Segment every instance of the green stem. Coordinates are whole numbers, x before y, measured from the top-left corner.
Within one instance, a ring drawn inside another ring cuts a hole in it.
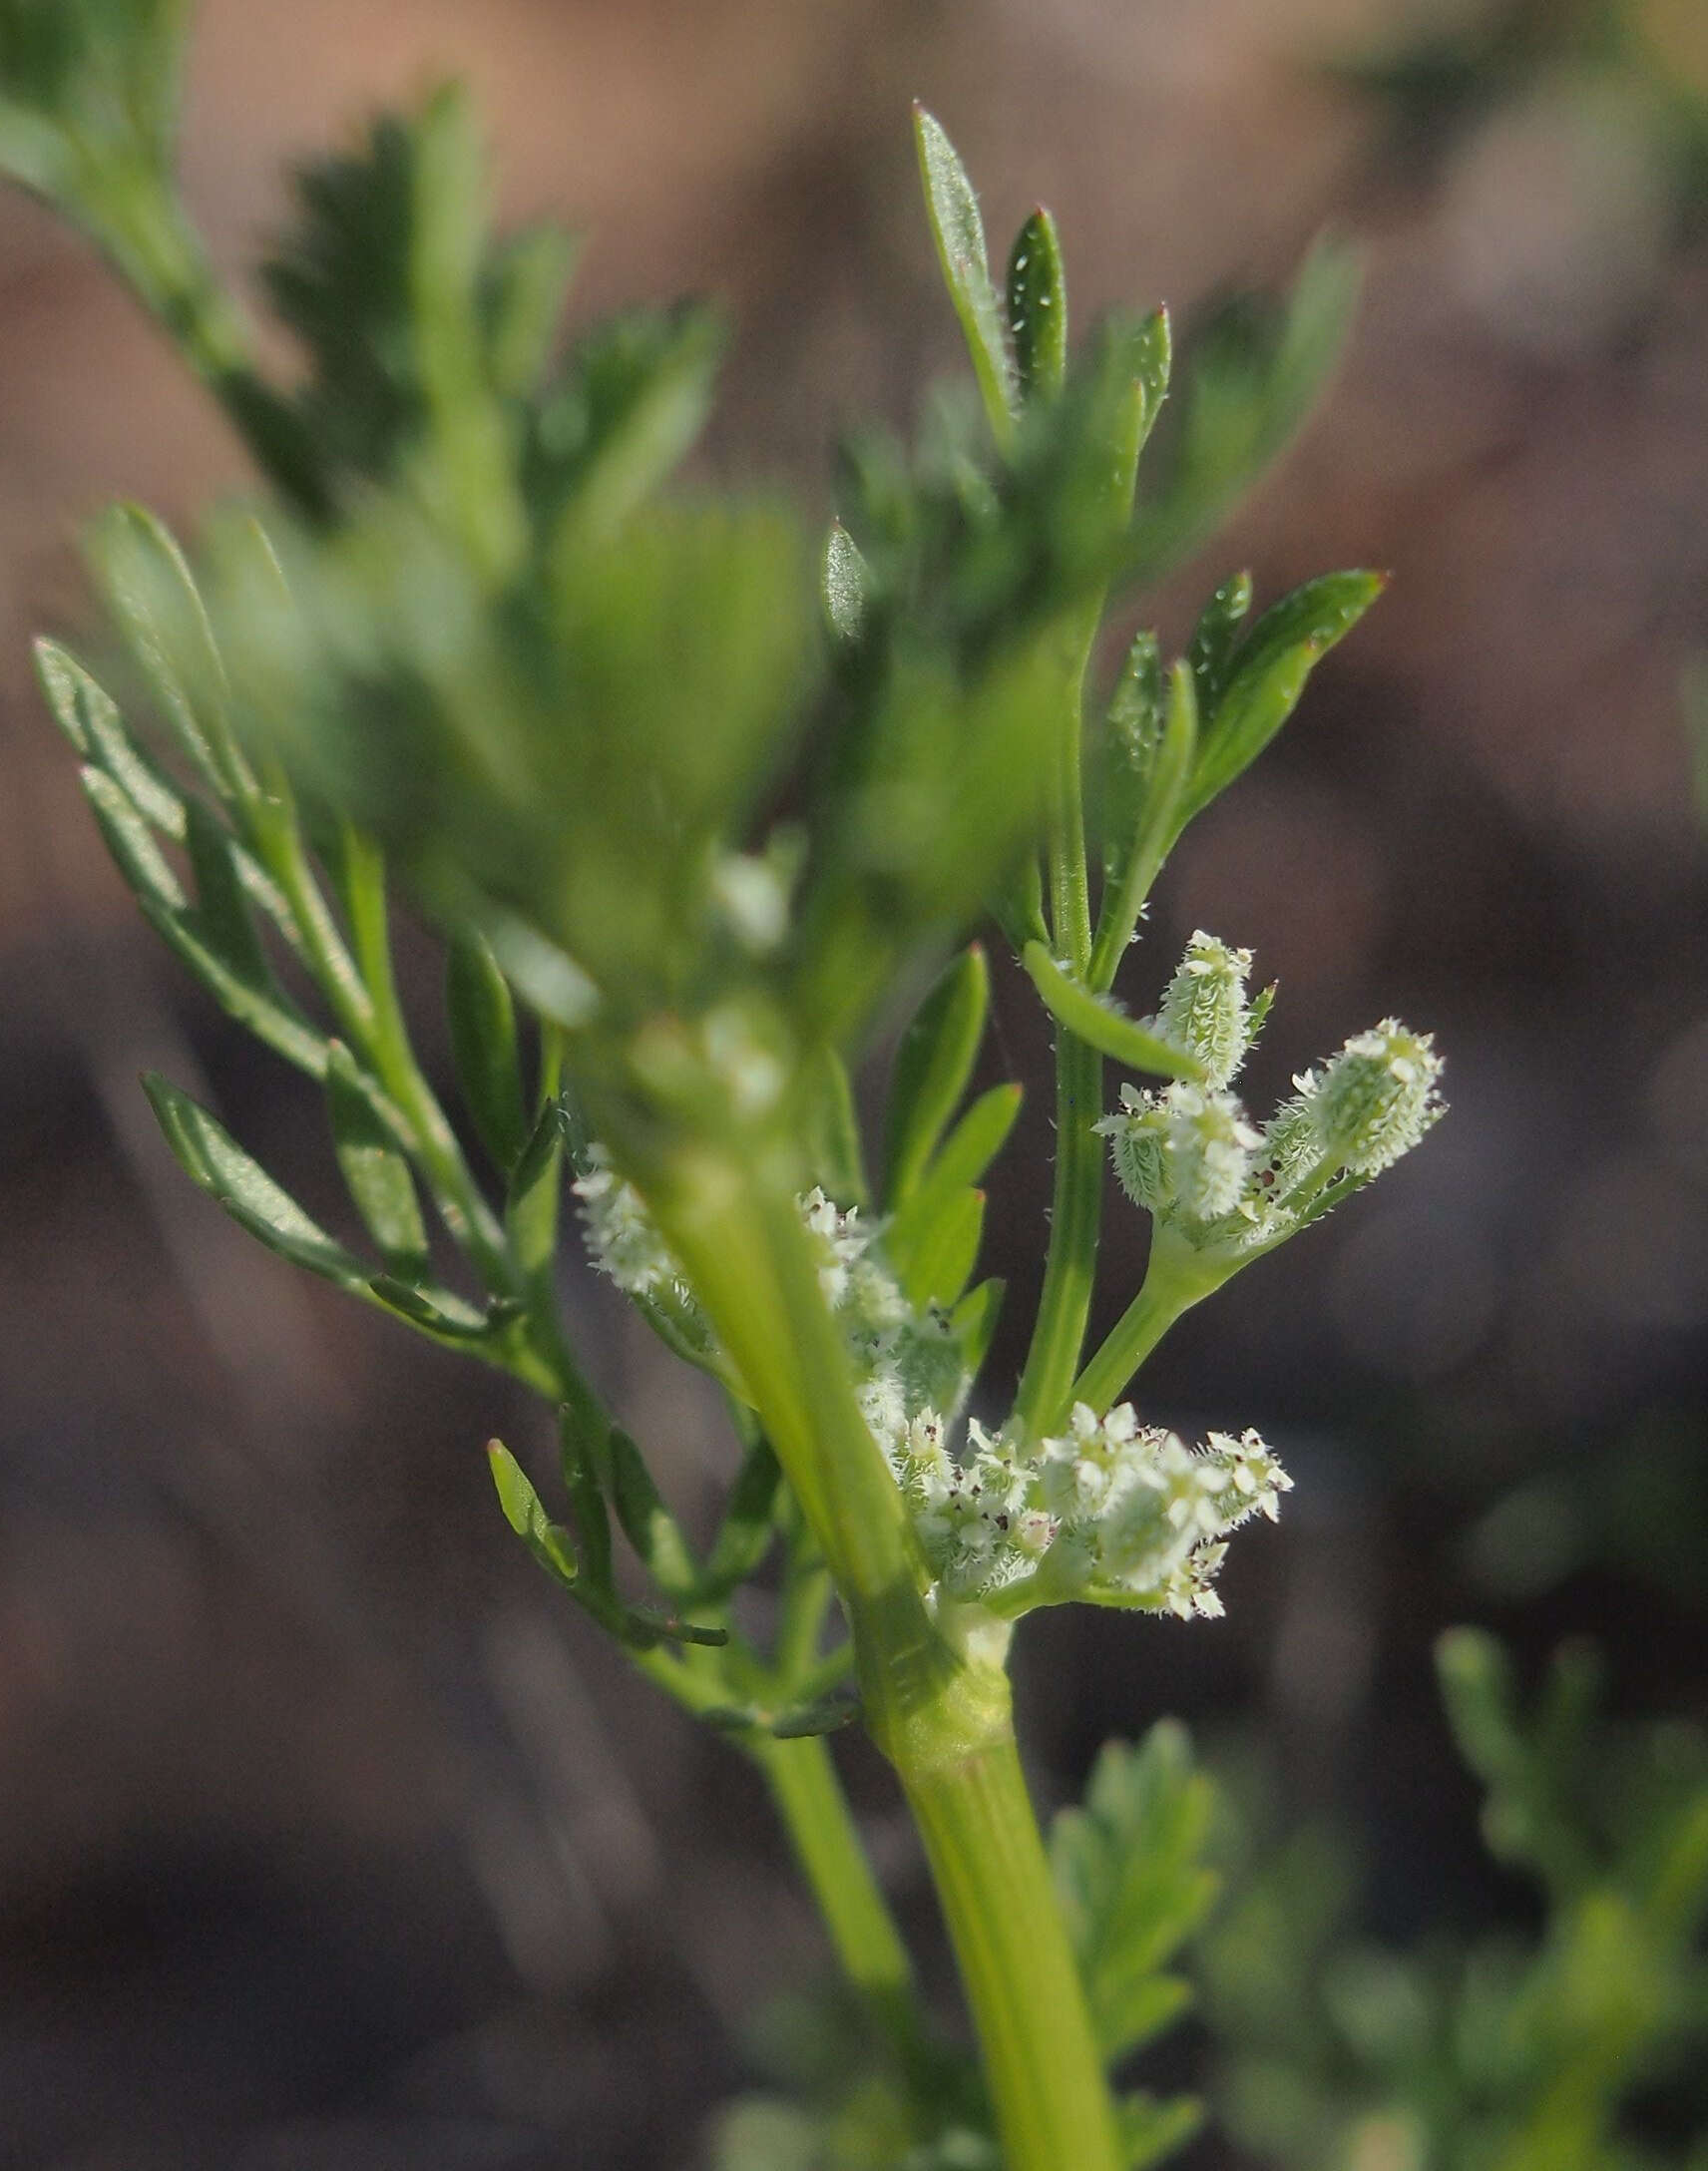
[[[1074,661],[1070,672],[1067,715],[1062,719],[1049,813],[1048,855],[1053,934],[1057,953],[1082,978],[1092,953],[1080,766],[1081,707],[1083,675],[1101,602],[1088,630],[1076,629]]]
[[[1101,1113],[1102,1067],[1099,1055],[1059,1026],[1056,1033],[1057,1138],[1051,1230],[1044,1288],[1016,1404],[1015,1419],[1035,1438],[1059,1421],[1080,1352],[1093,1286],[1101,1207],[1102,1152],[1091,1126]],[[1055,954],[1081,980],[1089,967],[1092,945],[1080,770],[1083,682],[1101,607],[1101,599],[1066,631],[1070,662],[1051,791],[1047,855]]]
[[[332,511],[323,458],[297,408],[275,391],[257,371],[245,319],[213,267],[203,243],[171,190],[156,175],[125,170],[108,186],[87,189],[82,208],[84,222],[113,265],[170,334],[186,360],[220,404],[254,461],[297,510],[318,522]]]
[[[923,1602],[924,1571],[904,1502],[856,1400],[842,1335],[818,1289],[816,1264],[788,1185],[767,1170],[707,1150],[680,1153],[642,1185],[665,1236],[684,1267],[765,1428],[818,1546],[850,1610],[894,1604],[916,1615],[921,1641],[933,1641]]]
[[[817,1736],[786,1741],[759,1734],[747,1748],[765,1778],[798,1863],[819,1910],[842,1969],[900,2049],[910,2051],[917,2046],[918,2024],[911,1962],[889,1908],[875,1880],[825,1741]]]
[[[1100,1416],[1115,1402],[1139,1368],[1175,1321],[1227,1279],[1226,1270],[1190,1269],[1174,1258],[1163,1236],[1154,1237],[1150,1263],[1139,1291],[1073,1384],[1071,1401],[1085,1403]]]
[[[792,1697],[806,1701],[799,1683],[817,1667],[824,1623],[833,1592],[832,1580],[816,1542],[795,1518],[789,1533],[778,1612],[773,1669]]]
[[[343,834],[343,889],[357,971],[367,999],[365,1049],[386,1091],[397,1103],[414,1131],[419,1158],[453,1237],[466,1249],[495,1293],[517,1294],[518,1275],[503,1230],[480,1190],[443,1109],[419,1069],[397,993],[390,950],[383,858],[377,846],[347,825]]]
[[[1057,1132],[1051,1236],[1038,1317],[1016,1403],[1015,1417],[1030,1438],[1043,1437],[1062,1421],[1080,1354],[1092,1296],[1100,1219],[1103,1157],[1101,1142],[1092,1127],[1102,1112],[1102,1058],[1063,1027],[1057,1027]]]
[[[978,1747],[946,1760],[898,1767],[921,1832],[982,2044],[1006,2171],[1119,2171],[1121,2160],[1107,2085],[1009,1724]]]
[[[785,1181],[709,1153],[677,1156],[646,1187],[660,1224],[736,1363],[839,1589],[852,1624],[866,1727],[896,1770],[918,1820],[980,2033],[1007,2171],[1116,2171],[1119,2162],[1108,2092],[1015,1749],[1008,1678],[1000,1665],[958,1657],[937,1629],[921,1597],[921,1564],[905,1506],[855,1400],[838,1329],[819,1293],[813,1260]]]

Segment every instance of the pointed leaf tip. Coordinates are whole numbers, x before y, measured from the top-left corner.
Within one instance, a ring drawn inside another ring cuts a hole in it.
[[[948,290],[960,319],[993,433],[1001,447],[1011,444],[1020,398],[1020,385],[1006,335],[999,298],[991,278],[984,226],[971,181],[943,125],[921,103],[913,107],[916,143],[928,215]]]

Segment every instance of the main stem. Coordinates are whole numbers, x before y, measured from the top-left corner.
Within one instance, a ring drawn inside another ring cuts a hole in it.
[[[1008,1679],[1003,1667],[948,1640],[926,1601],[905,1507],[858,1408],[836,1326],[824,1304],[792,1200],[760,1172],[687,1156],[658,1170],[653,1206],[740,1372],[828,1564],[851,1623],[866,1727],[895,1768],[918,1822],[978,2028],[1007,2171],[1120,2171],[1113,2115],[1084,2000],[1016,1753]],[[831,1879],[838,1907],[856,1906],[862,1940],[873,1935],[870,1919],[841,1883],[846,1861],[835,1838]]]
[[[972,1751],[948,1760],[900,1767],[900,1776],[920,1830],[980,2036],[1006,2171],[1120,2171],[1121,2158],[1108,2091],[1010,1727]]]

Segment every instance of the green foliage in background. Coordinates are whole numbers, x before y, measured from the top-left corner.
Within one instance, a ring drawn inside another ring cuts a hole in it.
[[[1708,2158],[1700,2077],[1708,1999],[1702,1933],[1708,1918],[1708,1744],[1700,1730],[1669,1721],[1618,1729],[1597,1717],[1601,1667],[1586,1646],[1562,1646],[1530,1706],[1520,1703],[1510,1659],[1490,1635],[1466,1628],[1443,1637],[1437,1655],[1456,1745],[1484,1787],[1483,1834],[1493,1856],[1531,1886],[1540,1909],[1537,1931],[1457,1936],[1444,1925],[1404,1954],[1349,1936],[1347,1850],[1308,1827],[1262,1856],[1202,1950],[1205,2009],[1223,2047],[1222,2114],[1235,2135],[1270,2161],[1308,2171],[1699,2171]]]
[[[1332,77],[1367,94],[1387,119],[1390,145],[1411,163],[1432,166],[1494,115],[1545,98],[1559,98],[1612,143],[1641,145],[1663,186],[1679,238],[1697,234],[1708,212],[1708,40],[1696,0],[1493,0],[1493,4],[1451,12],[1439,27],[1420,12],[1414,29],[1333,66]]]

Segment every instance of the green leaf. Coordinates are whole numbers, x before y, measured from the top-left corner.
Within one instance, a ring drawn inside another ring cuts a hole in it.
[[[904,1291],[917,1311],[933,1305],[948,1309],[958,1304],[974,1270],[982,1241],[986,1200],[982,1190],[969,1189],[958,1192],[919,1239],[902,1280]]]
[[[329,1045],[326,1079],[327,1101],[336,1156],[352,1201],[394,1274],[405,1283],[417,1283],[428,1269],[428,1240],[410,1167],[391,1134],[375,1113],[372,1088],[346,1048],[336,1040]]]
[[[162,1077],[151,1073],[144,1076],[144,1086],[167,1141],[187,1173],[236,1221],[272,1251],[351,1292],[369,1294],[369,1273],[362,1263],[324,1232],[260,1167],[208,1111]]]
[[[813,1737],[840,1730],[859,1716],[860,1698],[857,1690],[848,1687],[782,1713],[772,1719],[769,1730],[775,1738],[783,1740]]]
[[[1157,320],[1116,317],[1102,321],[1089,348],[1070,375],[1063,398],[1051,410],[1052,474],[1038,518],[1047,532],[1059,579],[1078,596],[1100,596],[1119,561],[1131,515],[1138,463],[1155,418],[1155,372],[1159,365]]]
[[[801,1705],[779,1710],[757,1704],[716,1706],[701,1713],[702,1720],[716,1728],[733,1733],[764,1733],[781,1740],[808,1738],[834,1732],[850,1724],[860,1714],[859,1692],[848,1686]]]
[[[991,1088],[977,1098],[957,1122],[931,1163],[918,1192],[919,1197],[980,1181],[1007,1141],[1024,1099],[1024,1088],[1018,1084],[1004,1084]]]
[[[194,930],[236,980],[262,995],[279,999],[252,918],[234,840],[221,822],[197,800],[187,803],[187,848],[197,890]]]
[[[622,1528],[658,1586],[673,1597],[684,1598],[697,1587],[698,1573],[679,1525],[661,1499],[639,1447],[623,1429],[614,1427],[609,1440],[613,1502]]]
[[[324,1076],[326,1042],[272,986],[264,972],[260,982],[239,976],[225,957],[209,942],[181,884],[133,802],[106,772],[87,765],[81,772],[82,785],[111,854],[152,925],[185,966],[208,989],[226,1012],[274,1050],[316,1080]]]
[[[1030,940],[1048,941],[1048,928],[1044,915],[1042,869],[1036,850],[1027,850],[1012,878],[991,900],[991,912],[1017,958]]]
[[[104,771],[147,822],[174,843],[187,843],[191,835],[189,804],[151,755],[131,736],[115,703],[73,655],[46,640],[35,643],[37,677],[54,716],[81,759]],[[236,876],[249,902],[264,912],[292,951],[301,958],[305,949],[294,915],[277,887],[244,845],[228,837],[227,847]]]
[[[388,472],[401,445],[420,430],[426,412],[412,320],[410,268],[414,226],[414,130],[393,115],[378,118],[358,152],[304,168],[296,177],[297,222],[277,254],[261,266],[261,277],[274,310],[310,355],[312,373],[297,400],[313,435],[334,462],[380,478]]]
[[[586,972],[563,950],[518,916],[490,909],[484,915],[486,937],[499,969],[540,1017],[565,1032],[575,1032],[588,1025],[600,1009],[600,993]]]
[[[1056,397],[1065,383],[1068,363],[1068,307],[1064,264],[1056,221],[1042,205],[1024,221],[1011,252],[1007,282],[1007,313],[1021,391],[1027,399]]]
[[[916,141],[928,215],[944,276],[961,323],[994,435],[1005,448],[1011,441],[1020,398],[1015,366],[1005,338],[1001,306],[990,274],[986,240],[977,199],[960,160],[944,129],[923,107],[915,105]]]
[[[1145,2171],[1174,2153],[1196,2134],[1203,2122],[1203,2105],[1194,2097],[1157,2098],[1145,2092],[1135,2092],[1122,2097],[1115,2107],[1126,2171]]]
[[[1317,661],[1352,630],[1385,588],[1385,577],[1372,572],[1349,572],[1327,575],[1298,589],[1266,613],[1234,655],[1224,694],[1201,729],[1191,781],[1175,819],[1181,827],[1245,770],[1290,716]]]
[[[1006,1292],[1006,1281],[993,1277],[977,1285],[956,1304],[951,1316],[951,1326],[961,1345],[968,1373],[975,1379],[982,1369],[993,1339]]]
[[[450,1291],[436,1285],[418,1286],[385,1272],[369,1277],[368,1290],[383,1308],[437,1340],[465,1348],[471,1344],[492,1340],[515,1320],[518,1308],[512,1301],[496,1302],[483,1311]]]
[[[1183,1976],[1135,1971],[1123,1980],[1108,1980],[1099,1995],[1099,2027],[1108,2042],[1120,2044],[1120,2056],[1144,2046],[1179,2020],[1192,2004],[1192,1986]]]
[[[567,1588],[575,1589],[579,1581],[578,1565],[570,1533],[550,1520],[534,1488],[512,1454],[497,1439],[488,1443],[487,1452],[495,1487],[507,1520],[547,1572]]]
[[[169,1144],[189,1175],[266,1248],[393,1314],[437,1340],[464,1346],[490,1337],[501,1321],[468,1305],[447,1290],[414,1288],[385,1274],[376,1275],[324,1231],[254,1162],[210,1113],[159,1075],[147,1074],[143,1085]]]
[[[37,676],[52,713],[81,760],[103,769],[149,823],[176,842],[184,842],[187,835],[186,801],[153,761],[128,735],[116,704],[73,656],[52,641],[38,640],[34,647]]]
[[[1186,652],[1195,678],[1199,714],[1211,717],[1225,687],[1239,643],[1240,629],[1249,612],[1253,594],[1250,572],[1235,573],[1216,590],[1200,617]]]
[[[1509,1773],[1520,1749],[1517,1721],[1517,1692],[1510,1659],[1498,1640],[1487,1631],[1463,1626],[1443,1632],[1436,1644],[1437,1670],[1444,1702],[1461,1756],[1487,1784]]]
[[[1158,419],[1168,394],[1172,369],[1172,334],[1169,313],[1165,307],[1158,307],[1142,320],[1132,344],[1131,365],[1143,398],[1140,446],[1147,440]]]
[[[619,1608],[612,1613],[596,1604],[597,1615],[624,1641],[639,1649],[652,1648],[661,1641],[706,1648],[720,1648],[729,1644],[729,1631],[720,1625],[690,1622],[673,1613],[642,1605]]]
[[[1142,628],[1133,638],[1109,700],[1100,742],[1104,878],[1117,883],[1131,852],[1132,834],[1151,797],[1150,785],[1163,739],[1166,712],[1165,683],[1156,634]]]
[[[866,618],[872,575],[855,542],[839,521],[833,521],[827,536],[821,567],[821,593],[826,621],[835,639],[848,646],[858,641]]]
[[[91,535],[90,554],[100,586],[180,749],[215,795],[233,804],[244,804],[254,795],[254,780],[231,735],[225,675],[203,601],[182,551],[163,523],[143,508],[124,504],[107,511]]]
[[[1088,1046],[1127,1069],[1190,1081],[1202,1079],[1203,1069],[1190,1055],[1137,1025],[1106,996],[1095,995],[1053,959],[1043,944],[1029,943],[1022,961],[1053,1018]]]
[[[459,931],[448,944],[446,1002],[452,1057],[462,1098],[485,1150],[501,1174],[510,1174],[529,1139],[515,1014],[510,989],[487,943],[477,932]]]
[[[575,237],[553,224],[529,225],[509,236],[494,249],[484,272],[482,291],[483,312],[493,385],[503,395],[519,400],[534,393],[549,364],[580,249]]]
[[[977,1099],[958,1122],[904,1207],[898,1211],[884,1235],[886,1252],[905,1281],[909,1263],[930,1240],[936,1225],[945,1213],[956,1210],[958,1194],[981,1179],[1009,1136],[1023,1100],[1023,1090],[1017,1084],[993,1087]]]
[[[1193,1769],[1190,1741],[1179,1724],[1165,1720],[1152,1728],[1140,1746],[1106,1744],[1093,1769],[1083,1808],[1061,1812],[1053,1823],[1049,1854],[1067,1926],[1078,1959],[1100,2047],[1111,2062],[1174,2016],[1185,2001],[1162,1967],[1206,1917],[1219,1885],[1202,1860],[1214,1800],[1208,1780]]]
[[[576,1518],[590,1582],[603,1593],[613,1593],[613,1555],[610,1520],[603,1489],[609,1477],[609,1431],[590,1430],[590,1419],[567,1404],[559,1412],[560,1469]]]
[[[755,1572],[771,1547],[775,1534],[774,1515],[781,1475],[775,1455],[764,1435],[755,1435],[747,1448],[727,1500],[723,1519],[709,1553],[695,1595],[700,1603],[716,1602]]]
[[[524,1273],[532,1276],[546,1270],[555,1255],[565,1153],[569,1142],[570,1120],[561,1098],[547,1100],[513,1169],[506,1200],[505,1219],[517,1260]]]
[[[577,346],[565,381],[541,417],[542,488],[564,507],[554,549],[557,560],[573,567],[589,550],[597,550],[656,489],[694,444],[709,412],[727,335],[719,315],[702,305],[684,304],[670,310],[636,309],[598,326]]]
[[[105,771],[86,764],[79,774],[82,786],[112,856],[133,892],[146,907],[152,905],[169,916],[182,915],[189,907],[189,898],[135,804]]]
[[[864,1209],[869,1203],[869,1191],[851,1084],[846,1066],[834,1049],[822,1048],[808,1060],[803,1081],[804,1115],[803,1124],[809,1170],[827,1195],[841,1205]]]
[[[1247,295],[1228,303],[1195,344],[1167,478],[1162,490],[1140,503],[1129,538],[1125,578],[1152,580],[1194,548],[1284,448],[1304,420],[1337,358],[1352,318],[1358,287],[1358,255],[1340,243],[1326,239],[1311,250],[1281,308]]]
[[[5,0],[0,7],[0,168],[30,189],[77,203],[104,177],[138,164],[158,181],[165,181],[173,162],[187,0]]]
[[[1107,993],[1180,823],[1179,808],[1192,772],[1198,740],[1198,716],[1192,670],[1183,659],[1172,665],[1165,683],[1151,681],[1155,652],[1151,637],[1139,636],[1110,710],[1104,746],[1104,889],[1100,904],[1091,980],[1093,994]]]
[[[146,917],[190,972],[204,985],[225,1012],[266,1045],[318,1082],[325,1075],[327,1041],[270,983],[260,985],[238,978],[202,939],[191,916],[171,913],[145,896],[140,900]]]
[[[901,1039],[894,1062],[887,1109],[885,1204],[892,1212],[904,1204],[917,1184],[967,1086],[984,1034],[989,1004],[989,967],[982,947],[975,943],[954,960],[924,1002]]]

